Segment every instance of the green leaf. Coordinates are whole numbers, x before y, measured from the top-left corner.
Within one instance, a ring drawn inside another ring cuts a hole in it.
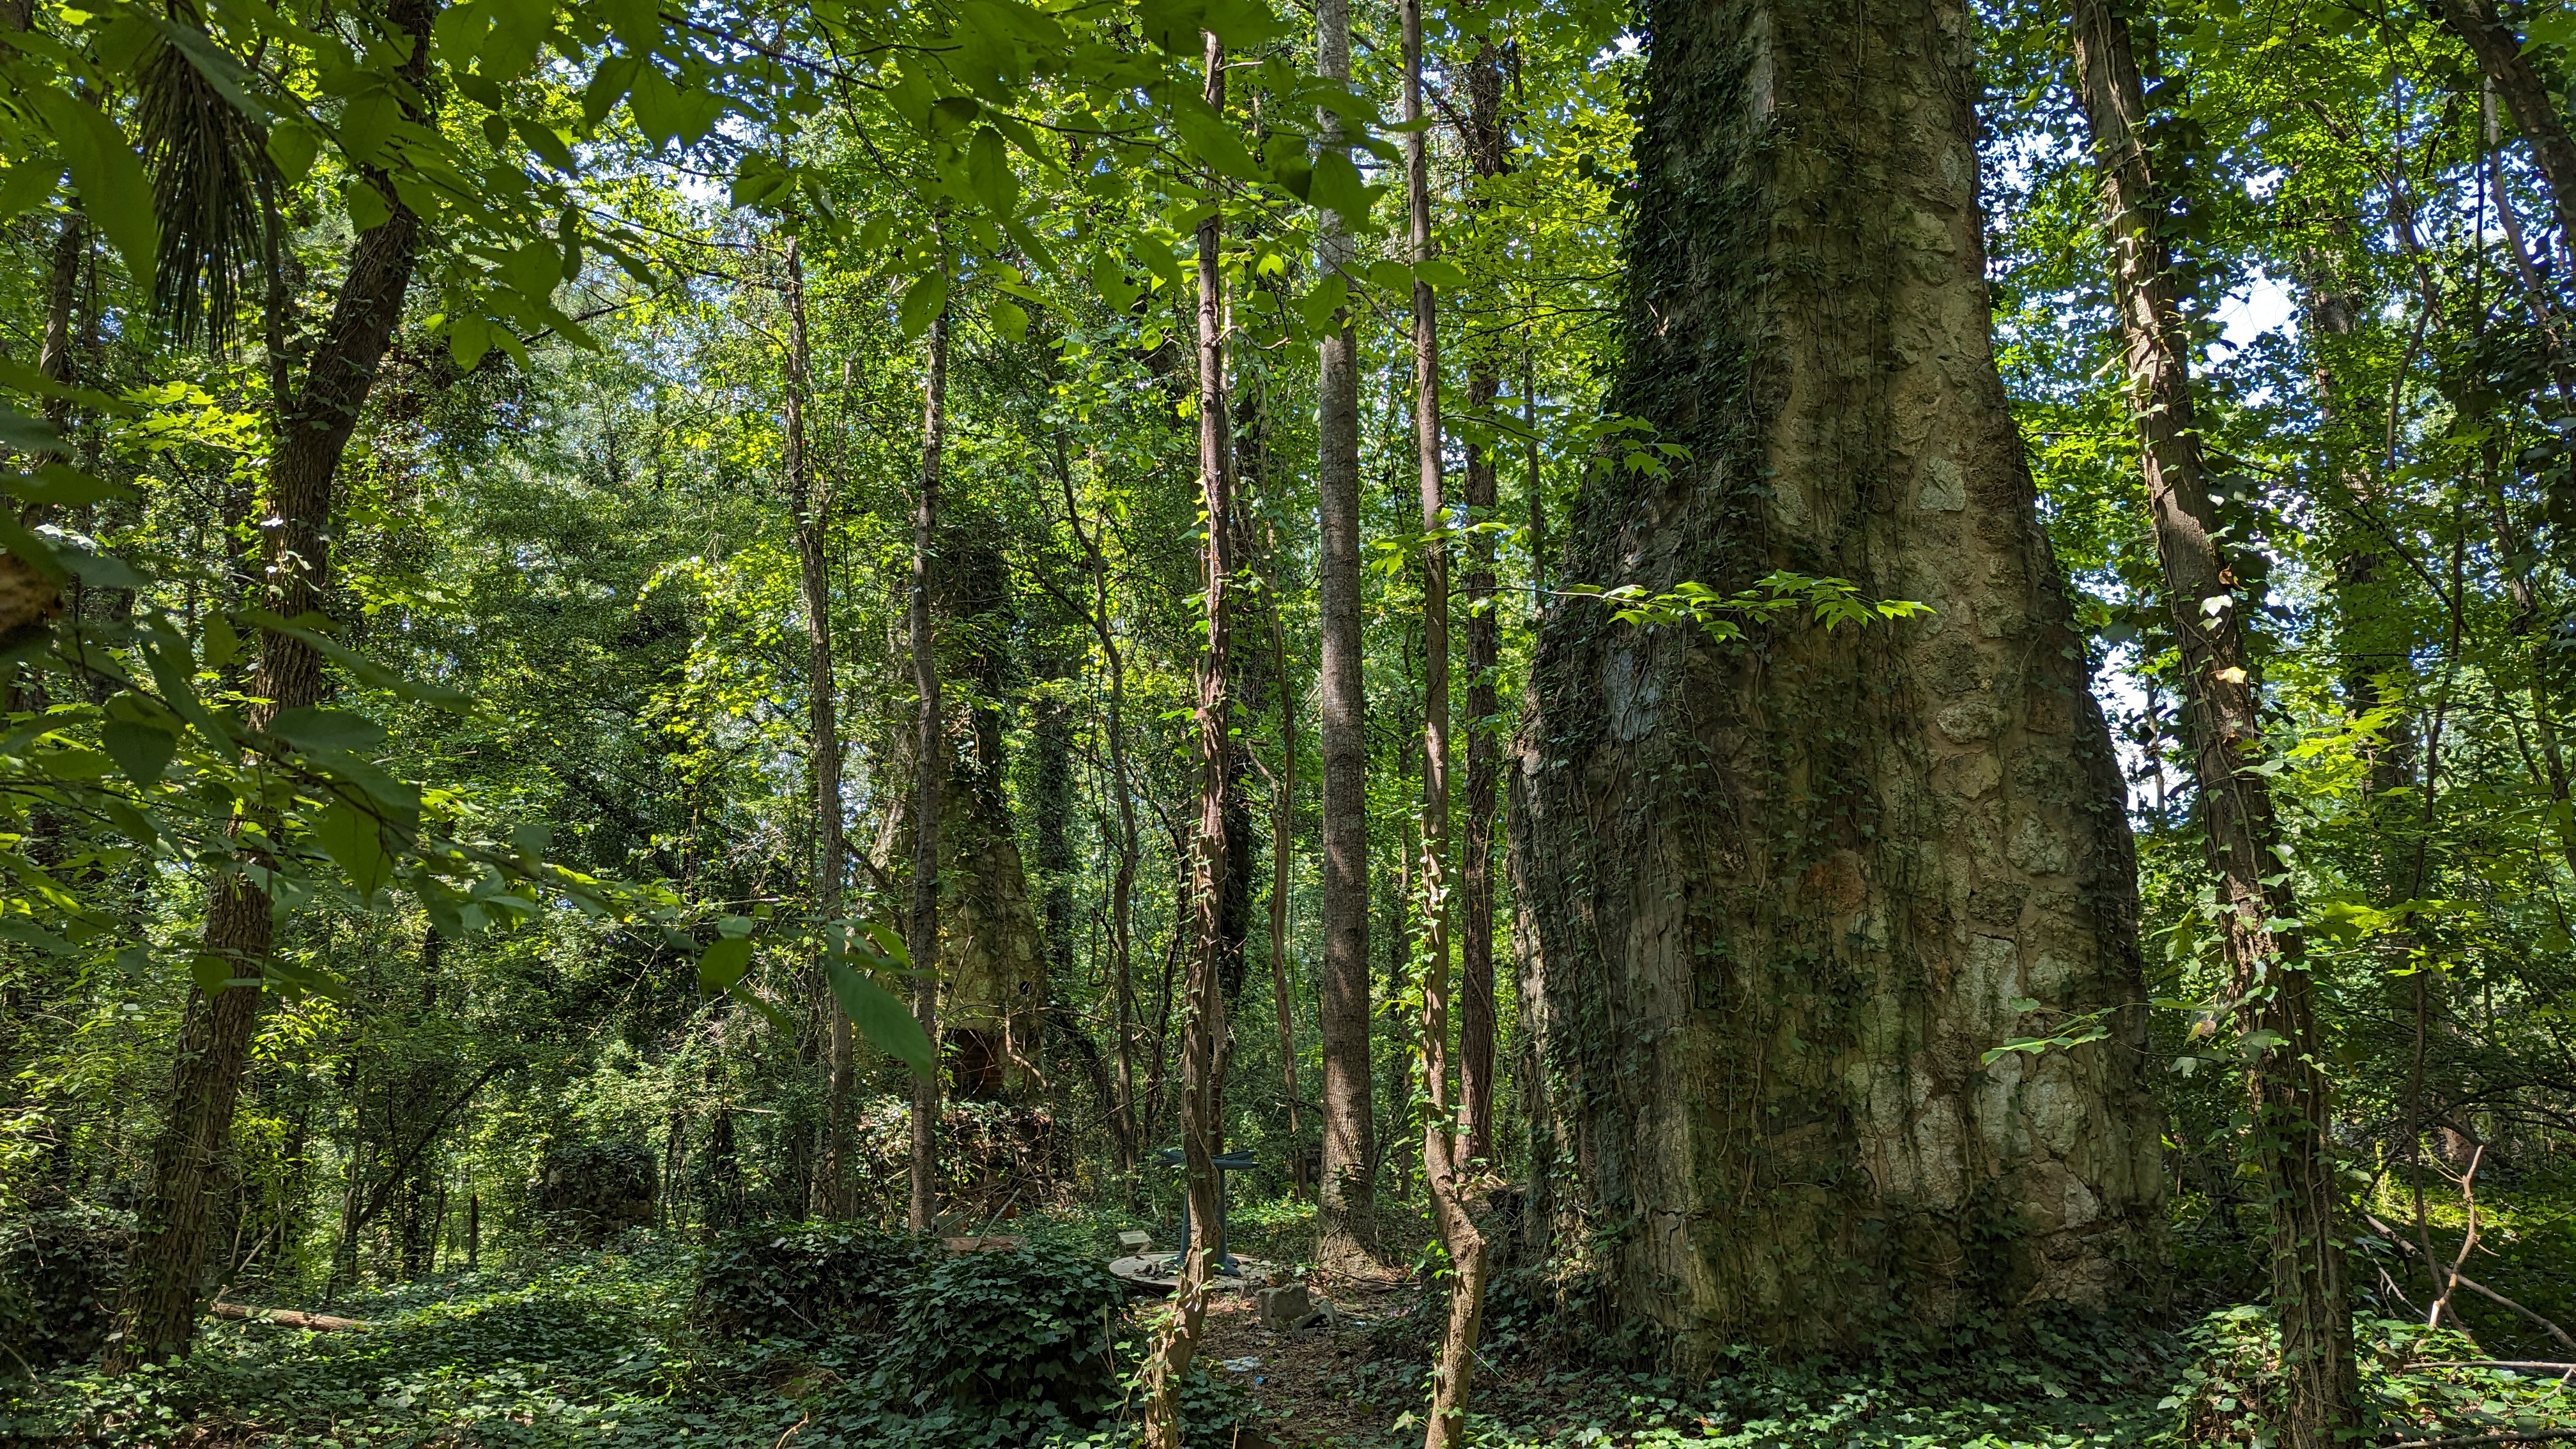
[[[1238,129],[1196,96],[1184,96],[1172,107],[1172,121],[1181,138],[1200,160],[1222,175],[1254,183],[1265,179],[1262,168],[1255,162]]]
[[[917,278],[905,292],[898,309],[899,328],[907,338],[923,335],[946,304],[950,286],[943,271],[934,271]]]
[[[969,96],[948,96],[930,105],[926,113],[927,129],[935,136],[954,135],[973,123],[982,112],[982,104]]]
[[[336,976],[282,956],[272,955],[263,964],[263,974],[310,993],[336,1000],[348,1000],[351,994],[346,982]]]
[[[208,614],[203,634],[203,661],[206,668],[219,670],[239,656],[241,649],[241,639],[226,616],[220,613]]]
[[[652,50],[662,39],[660,8],[654,0],[604,0],[602,7],[608,18],[611,30],[628,51],[640,55]]]
[[[109,757],[98,752],[75,747],[39,751],[31,757],[34,764],[48,775],[56,779],[76,781],[96,779],[105,776],[114,765]]]
[[[131,278],[151,278],[160,230],[151,206],[151,191],[140,160],[117,127],[92,105],[46,86],[24,90],[21,99],[41,115],[55,135],[88,219],[99,227],[122,256]]]
[[[551,0],[513,0],[488,6],[494,23],[478,48],[478,71],[502,83],[517,78],[531,67],[548,31],[552,28],[554,6]]]
[[[0,175],[0,222],[7,221],[45,201],[52,193],[62,174],[60,165],[41,158],[26,158],[19,161]]]
[[[0,547],[25,562],[50,582],[59,585],[67,581],[71,575],[50,544],[19,522],[14,510],[0,509]]]
[[[344,193],[344,199],[354,231],[362,233],[378,228],[391,218],[392,208],[370,183],[362,179],[355,179],[348,184]]]
[[[534,152],[559,171],[569,175],[578,169],[566,136],[549,126],[527,118],[513,118],[512,125],[518,136]]]
[[[0,408],[0,443],[27,453],[67,453],[69,449],[66,441],[51,422],[5,408]]]
[[[54,955],[71,955],[75,950],[70,943],[54,933],[46,930],[27,917],[12,915],[0,919],[0,938],[14,940]]]
[[[393,863],[383,846],[381,825],[377,818],[347,801],[335,798],[310,826],[315,839],[345,873],[362,898],[370,898],[391,879]]]
[[[1090,271],[1092,285],[1114,310],[1122,313],[1130,309],[1141,292],[1141,288],[1130,282],[1119,258],[1112,253],[1104,252],[1094,258]]]
[[[1262,0],[1207,0],[1202,27],[1216,35],[1225,48],[1231,51],[1247,50],[1291,34],[1291,27],[1281,21]]]
[[[230,732],[204,706],[195,693],[191,681],[194,663],[185,640],[165,622],[158,621],[138,633],[137,641],[166,702],[194,727],[213,749],[229,757],[238,748]]]
[[[102,727],[102,745],[108,755],[136,786],[147,789],[158,782],[176,751],[177,740],[171,733],[152,724],[134,720],[111,718]]]
[[[680,89],[656,67],[646,65],[639,69],[629,94],[629,105],[639,130],[657,147],[679,136],[687,123],[687,110]]]
[[[1347,301],[1348,285],[1340,274],[1328,274],[1299,301],[1302,317],[1310,333],[1321,334],[1331,327],[1334,315]]]
[[[1018,204],[1019,183],[1011,167],[1007,143],[998,131],[988,126],[978,130],[967,148],[970,184],[978,200],[997,216],[1008,216]]]
[[[113,796],[104,796],[98,802],[99,808],[119,830],[139,846],[148,847],[161,838],[161,828],[150,815]]]
[[[1370,194],[1350,156],[1338,150],[1328,149],[1316,159],[1307,199],[1319,210],[1332,213],[1344,226],[1357,230],[1365,224],[1370,208]]]
[[[738,984],[728,988],[725,994],[763,1016],[782,1034],[794,1035],[797,1025],[784,1011]]]
[[[626,97],[635,78],[642,73],[644,67],[635,54],[624,54],[602,62],[583,92],[583,111],[585,126],[594,131],[615,108],[620,99]]]
[[[1025,310],[1007,298],[996,297],[989,308],[992,324],[999,333],[1012,342],[1025,342],[1030,318]]]
[[[367,165],[376,161],[402,115],[399,101],[387,90],[373,89],[351,98],[344,107],[339,126],[339,135],[342,148],[352,164]]]
[[[708,946],[700,955],[698,961],[698,978],[701,991],[710,996],[732,990],[748,971],[753,949],[752,940],[747,936],[723,938]]]
[[[301,748],[348,750],[371,748],[384,742],[387,732],[373,720],[353,713],[309,707],[282,710],[269,725],[270,731]]]
[[[864,922],[861,928],[883,959],[897,969],[910,970],[911,958],[906,942],[892,928],[876,922]]]
[[[125,485],[111,483],[65,464],[56,463],[40,468],[33,474],[0,474],[0,488],[14,495],[34,502],[73,506],[132,496],[135,490]]]
[[[899,999],[853,969],[837,956],[826,958],[827,974],[839,1005],[854,1027],[873,1043],[910,1067],[917,1076],[927,1080],[935,1070],[932,1048],[918,1021]]]
[[[1138,13],[1146,38],[1159,48],[1172,53],[1197,56],[1202,50],[1199,34],[1203,27],[1207,9],[1206,0],[1139,0]]]
[[[268,132],[268,160],[276,163],[277,172],[292,184],[313,174],[315,157],[322,154],[322,137],[317,137],[312,126],[305,126],[299,121],[282,121]]]
[[[1465,271],[1454,263],[1441,258],[1428,258],[1413,267],[1414,276],[1431,284],[1436,290],[1445,291],[1468,286],[1469,279]]]

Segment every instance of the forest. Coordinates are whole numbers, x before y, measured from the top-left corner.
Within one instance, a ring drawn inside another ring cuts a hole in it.
[[[743,1445],[1869,1449],[2550,1444],[2576,1431],[2576,783],[2576,81],[2576,8],[2550,0],[431,0],[0,0],[0,1445]]]

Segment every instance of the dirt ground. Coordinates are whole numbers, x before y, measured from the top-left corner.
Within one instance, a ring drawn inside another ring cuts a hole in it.
[[[1218,1294],[1209,1307],[1203,1357],[1214,1373],[1246,1389],[1265,1412],[1259,1439],[1247,1430],[1238,1449],[1328,1449],[1377,1440],[1410,1403],[1410,1396],[1373,1393],[1355,1383],[1354,1369],[1367,1355],[1353,1321],[1401,1314],[1412,1306],[1416,1292],[1410,1283],[1391,1276],[1382,1280],[1309,1280],[1310,1297],[1327,1297],[1347,1321],[1342,1329],[1302,1337],[1263,1327],[1249,1293]]]

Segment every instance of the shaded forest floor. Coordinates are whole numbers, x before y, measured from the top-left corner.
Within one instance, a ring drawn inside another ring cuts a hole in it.
[[[889,1383],[885,1333],[749,1343],[718,1340],[693,1319],[698,1255],[690,1242],[638,1232],[601,1251],[558,1251],[478,1274],[452,1274],[332,1305],[370,1325],[363,1333],[318,1333],[263,1323],[210,1321],[201,1350],[181,1366],[110,1382],[78,1367],[0,1383],[0,1444],[421,1446],[621,1444],[965,1446],[1132,1443],[1133,1430],[1114,1415],[1073,1428],[920,1411]],[[2269,1391],[2268,1322],[2251,1308],[2222,1312],[2171,1332],[2136,1325],[2059,1324],[2021,1333],[1892,1346],[1871,1362],[1781,1364],[1748,1350],[1717,1378],[1689,1383],[1604,1362],[1580,1307],[1524,1281],[1497,1290],[1472,1442],[1497,1449],[1684,1444],[1789,1449],[2067,1449],[2077,1446],[2266,1442],[2260,1411]],[[1195,1445],[1308,1449],[1415,1445],[1438,1304],[1406,1277],[1378,1285],[1331,1285],[1346,1318],[1336,1331],[1303,1338],[1261,1326],[1247,1298],[1226,1295],[1212,1314],[1205,1379],[1190,1392]],[[2456,1365],[2500,1350],[2374,1318],[2364,1334],[2375,1444],[2501,1433],[2576,1438],[2576,1390],[2548,1376]],[[1105,1219],[1023,1223],[1032,1234],[1079,1251],[1113,1231]]]

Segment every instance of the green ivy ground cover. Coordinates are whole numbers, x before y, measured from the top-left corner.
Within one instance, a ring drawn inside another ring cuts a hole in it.
[[[334,1305],[371,1326],[359,1334],[215,1321],[191,1360],[113,1381],[80,1367],[0,1381],[0,1443],[40,1445],[886,1445],[891,1449],[1132,1443],[1125,1384],[1141,1349],[1141,1323],[1097,1276],[1099,1223],[1035,1224],[1026,1249],[922,1261],[917,1273],[841,1228],[764,1228],[699,1245],[632,1233],[604,1250],[566,1252],[475,1275],[451,1275]],[[1747,1348],[1703,1383],[1605,1368],[1541,1333],[1519,1332],[1510,1304],[1502,1305],[1470,1438],[1487,1449],[1679,1445],[1732,1449],[2056,1449],[2270,1443],[2272,1326],[2257,1309],[2229,1309],[2172,1336],[2107,1324],[1889,1347],[1868,1364],[1784,1363]],[[2365,1330],[2365,1384],[2376,1419],[2369,1443],[2576,1431],[2576,1394],[2551,1377],[2483,1367],[2469,1339],[2381,1320]],[[1423,1395],[1429,1313],[1353,1333],[1351,1354],[1311,1389],[1387,1407],[1384,1444],[1419,1442],[1419,1422],[1396,1411]],[[792,1299],[814,1263],[867,1264],[869,1273],[911,1273],[902,1291],[853,1316],[858,1333],[724,1310],[747,1290]],[[1294,1418],[1202,1379],[1190,1396],[1197,1443],[1296,1442]]]

